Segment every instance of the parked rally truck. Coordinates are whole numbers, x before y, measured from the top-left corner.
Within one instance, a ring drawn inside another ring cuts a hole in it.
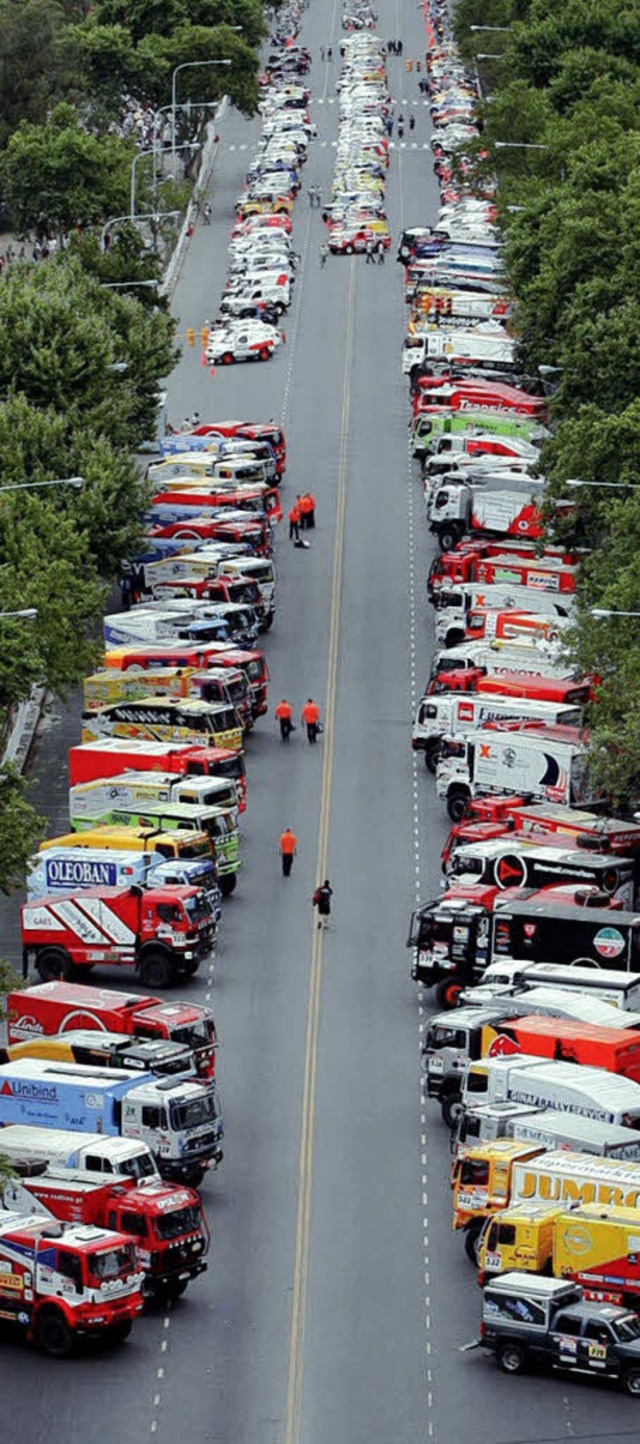
[[[27,865],[27,900],[31,902],[54,893],[66,893],[92,887],[130,887],[135,884],[146,888],[187,886],[199,889],[205,898],[214,922],[218,924],[221,914],[221,894],[213,857],[205,857],[190,860],[179,858],[161,860],[152,852],[117,851],[104,848],[76,848],[52,847],[34,854]]]
[[[53,1037],[35,1037],[0,1049],[0,1063],[8,1063],[24,1057],[40,1058],[75,1063],[85,1066],[121,1069],[159,1076],[196,1075],[194,1054],[187,1045],[174,1043],[167,1040],[134,1038],[129,1035],[105,1032],[89,1029],[74,1029]]]
[[[523,1272],[510,1272],[491,1282],[484,1290],[483,1313],[478,1344],[465,1347],[481,1347],[494,1355],[501,1370],[511,1375],[530,1367],[584,1374],[617,1381],[631,1397],[640,1397],[640,1318],[636,1314],[611,1305],[584,1302],[580,1286],[559,1280],[535,1277]]]
[[[55,1036],[78,1028],[125,1034],[139,1038],[166,1039],[189,1046],[201,1077],[212,1077],[215,1072],[217,1037],[213,1013],[209,1007],[196,1003],[178,1001],[164,1002],[159,998],[59,981],[55,981],[7,994],[7,1026],[9,1043],[45,1036]]]
[[[213,919],[198,889],[173,887],[146,889],[135,886],[127,889],[91,888],[73,894],[59,895],[23,905],[21,911],[23,975],[26,979],[31,957],[43,982],[71,977],[76,969],[86,971],[100,963],[134,968],[145,986],[163,988],[195,973],[201,961],[210,951],[214,937]]]
[[[468,1148],[454,1164],[452,1170],[453,1228],[465,1232],[465,1250],[472,1261],[476,1261],[478,1242],[486,1220],[509,1207],[526,1205],[568,1207],[591,1203],[601,1206],[622,1206],[637,1209],[640,1204],[640,1164],[561,1149],[548,1151],[538,1146],[503,1138],[490,1143]]]
[[[215,1081],[181,1077],[158,1078],[124,1070],[110,1070],[36,1059],[22,1059],[0,1067],[0,1124],[24,1123],[43,1127],[134,1138],[147,1143],[156,1156],[162,1177],[198,1186],[209,1166],[216,1166],[222,1160],[223,1121]]]
[[[425,695],[418,705],[412,732],[412,749],[423,752],[427,769],[434,773],[443,740],[473,733],[490,723],[498,721],[536,722],[542,725],[580,726],[582,719],[582,709],[578,706],[490,693],[466,694],[462,691],[436,695]]]
[[[159,1176],[156,1160],[147,1145],[132,1139],[25,1125],[9,1125],[2,1128],[0,1136],[0,1157],[7,1161],[13,1171],[20,1172],[26,1167],[47,1168],[51,1171],[78,1172],[104,1182],[103,1175],[108,1174],[112,1180],[132,1179],[138,1182]]]
[[[477,1248],[480,1285],[511,1268],[573,1280],[584,1287],[587,1296],[611,1303],[635,1307],[640,1295],[640,1211],[637,1207],[629,1208],[588,1204],[568,1211],[558,1206],[523,1203],[506,1210],[485,1224]]]
[[[143,1291],[145,1295],[165,1301],[181,1297],[190,1282],[206,1270],[210,1236],[200,1197],[194,1190],[153,1179],[137,1184],[134,1179],[109,1180],[90,1178],[87,1174],[23,1164],[16,1167],[17,1176],[6,1180],[2,1185],[3,1205],[24,1215],[46,1213],[59,1221],[107,1228],[136,1238],[139,1265],[144,1274]]]
[[[627,1161],[634,1160],[640,1162],[640,1134],[630,1128],[545,1108],[533,1109],[527,1105],[503,1101],[470,1110],[460,1119],[452,1143],[454,1161],[465,1155],[469,1147],[503,1138],[550,1150],[564,1149]]]
[[[524,473],[509,472],[500,478],[492,477],[491,483],[465,480],[454,473],[435,488],[429,499],[427,514],[430,532],[435,533],[442,551],[451,551],[465,534],[484,536],[488,535],[525,537],[535,540],[542,534],[541,506],[544,483]]]
[[[150,741],[141,741],[111,738],[69,748],[69,777],[71,786],[90,781],[119,775],[130,770],[139,772],[156,771],[188,776],[218,776],[232,778],[236,787],[239,812],[246,810],[246,772],[243,754],[228,749],[204,746],[192,747],[187,744],[167,744]]]
[[[28,1218],[5,1210],[0,1211],[0,1318],[37,1344],[44,1352],[59,1358],[69,1356],[83,1339],[98,1339],[107,1342],[124,1341],[129,1335],[133,1319],[143,1310],[142,1276],[133,1237],[102,1228],[80,1224],[62,1224],[43,1214]]]
[[[579,803],[588,800],[587,753],[584,734],[579,728],[536,725],[530,728],[506,723],[496,723],[456,737],[442,739],[436,769],[436,794],[446,803],[449,816],[453,822],[460,822],[469,800],[478,793],[499,793],[530,794],[530,798],[565,803]]]

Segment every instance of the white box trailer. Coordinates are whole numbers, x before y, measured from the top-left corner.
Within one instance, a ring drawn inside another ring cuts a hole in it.
[[[596,997],[626,1011],[640,1011],[640,973],[627,972],[590,967],[568,966],[558,963],[524,963],[520,960],[505,958],[491,964],[485,971],[478,987],[473,989],[473,1001],[482,1004],[489,998],[504,993],[514,994],[535,986],[556,987],[566,990],[575,990],[584,995]]]
[[[493,1057],[472,1062],[466,1072],[462,1086],[462,1101],[465,1112],[478,1106],[503,1101],[526,1104],[532,1109],[542,1108],[571,1113],[609,1123],[640,1130],[640,1084],[602,1069],[558,1061],[544,1061],[524,1055],[516,1057]]]
[[[446,803],[449,816],[453,822],[460,822],[470,798],[479,793],[526,795],[534,799],[578,804],[588,801],[587,749],[578,729],[543,726],[534,730],[505,727],[482,728],[442,741],[436,766],[436,793]]]
[[[454,646],[465,642],[468,613],[476,608],[504,611],[512,610],[525,613],[566,619],[573,616],[573,594],[553,594],[522,585],[512,585],[506,582],[490,584],[477,582],[461,587],[443,587],[436,595],[435,633],[437,643],[442,646]]]
[[[412,732],[412,749],[424,752],[426,767],[435,772],[436,761],[443,738],[469,734],[494,721],[533,721],[549,725],[579,726],[582,720],[582,710],[579,706],[486,693],[454,692],[428,695],[422,698],[418,706]]]

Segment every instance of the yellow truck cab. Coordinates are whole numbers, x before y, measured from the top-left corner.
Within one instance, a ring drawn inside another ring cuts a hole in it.
[[[523,1203],[504,1211],[499,1217],[487,1221],[478,1246],[479,1281],[481,1285],[496,1275],[515,1268],[522,1272],[550,1273],[555,1277],[578,1282],[588,1293],[602,1301],[637,1308],[640,1291],[640,1209],[633,1207],[592,1203],[568,1210],[558,1206]]]
[[[483,1225],[488,1216],[507,1207],[510,1201],[511,1179],[514,1162],[525,1162],[538,1156],[544,1150],[537,1146],[506,1138],[500,1138],[492,1142],[469,1148],[464,1155],[457,1159],[452,1168],[453,1210],[453,1228],[465,1230],[465,1249],[471,1260],[475,1262],[477,1242]]]

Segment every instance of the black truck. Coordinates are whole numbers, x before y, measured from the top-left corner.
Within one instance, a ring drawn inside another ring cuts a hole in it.
[[[640,1398],[640,1316],[621,1307],[584,1301],[583,1292],[578,1285],[551,1278],[512,1272],[503,1274],[484,1287],[479,1346],[493,1354],[501,1371],[513,1375],[530,1368],[571,1371],[616,1381],[631,1396]]]

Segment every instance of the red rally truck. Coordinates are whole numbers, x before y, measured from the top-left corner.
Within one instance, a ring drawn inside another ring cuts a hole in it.
[[[72,1030],[89,1029],[153,1039],[167,1039],[188,1045],[194,1054],[199,1076],[214,1077],[217,1036],[213,1014],[207,1006],[185,1002],[166,1003],[157,997],[132,994],[118,990],[86,986],[64,981],[55,981],[7,994],[8,1043],[15,1043],[38,1037],[53,1036]]]
[[[24,1215],[48,1213],[51,1217],[65,1223],[76,1223],[109,1229],[135,1238],[139,1264],[144,1273],[143,1293],[162,1302],[176,1299],[184,1293],[190,1281],[207,1269],[206,1257],[210,1246],[210,1234],[199,1195],[195,1190],[155,1178],[144,1181],[91,1178],[84,1172],[49,1169],[44,1164],[12,1163],[17,1176],[6,1180],[3,1189],[4,1205]]]
[[[235,783],[240,813],[246,810],[246,772],[243,754],[226,748],[193,746],[180,743],[173,744],[126,738],[104,738],[69,748],[69,774],[70,786],[118,775],[128,771],[158,771],[186,775],[231,778]]]
[[[0,1211],[0,1319],[18,1330],[48,1354],[58,1358],[69,1357],[82,1339],[97,1339],[111,1343],[128,1338],[134,1317],[143,1310],[141,1273],[133,1237],[102,1228],[80,1224],[63,1225],[49,1216],[24,1217],[14,1212]]]
[[[146,987],[165,988],[182,978],[192,976],[212,947],[214,934],[212,916],[199,888],[180,886],[143,889],[136,883],[129,888],[90,888],[75,894],[58,894],[23,904],[21,911],[23,975],[26,979],[31,957],[42,982],[71,977],[77,968],[83,974],[100,963],[133,967]]]

